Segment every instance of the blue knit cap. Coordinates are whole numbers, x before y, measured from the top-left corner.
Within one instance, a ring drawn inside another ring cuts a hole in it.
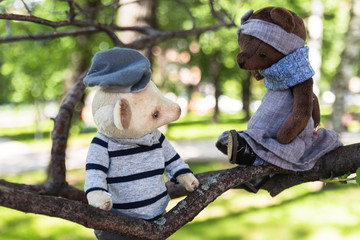
[[[112,49],[96,53],[92,60],[92,64],[87,75],[84,79],[85,86],[98,86],[110,88],[115,88],[119,91],[124,92],[137,92],[145,89],[151,77],[150,65],[149,60],[136,50],[123,48],[112,48]]]

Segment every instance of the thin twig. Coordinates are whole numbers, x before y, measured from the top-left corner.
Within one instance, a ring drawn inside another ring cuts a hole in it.
[[[27,5],[24,0],[21,0],[29,15],[32,16],[33,16],[33,15],[30,9]]]
[[[149,35],[143,37],[128,44],[127,43],[127,47],[133,48],[136,49],[143,49],[147,47],[162,41],[169,39],[181,37],[184,37],[192,35],[200,35],[206,32],[210,31],[214,31],[224,27],[233,27],[236,25],[233,23],[224,23],[216,25],[200,28],[198,28],[186,30],[179,30],[173,31],[159,32]]]
[[[176,0],[174,1],[178,2],[179,5],[183,6],[185,10],[186,10],[190,17],[192,22],[193,27],[192,27],[193,29],[196,28],[196,22],[195,18],[192,13],[188,6],[181,0]]]
[[[219,12],[215,10],[214,5],[214,0],[209,0],[210,7],[212,15],[216,18],[222,23],[225,23],[225,19],[223,17]]]
[[[52,39],[59,38],[68,36],[89,35],[87,34],[97,33],[102,31],[94,27],[85,27],[83,28],[69,30],[52,32],[46,33],[30,34],[26,35],[8,36],[0,38],[0,43],[8,43],[27,40],[33,40]]]
[[[69,8],[68,14],[67,15],[67,19],[71,22],[73,22],[76,16],[75,9],[75,4],[73,0],[67,0]]]

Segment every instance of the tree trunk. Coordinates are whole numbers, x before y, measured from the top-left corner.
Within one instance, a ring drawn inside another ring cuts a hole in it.
[[[315,75],[313,76],[314,84],[313,88],[315,94],[319,94],[319,89],[318,84],[320,80],[321,74],[321,52],[323,33],[323,20],[324,6],[322,0],[312,0],[312,14],[309,18],[308,24],[309,38],[309,44],[308,42],[309,50],[309,58],[311,65],[315,71]]]
[[[215,89],[215,105],[212,120],[212,122],[216,123],[218,122],[219,112],[219,98],[221,94],[220,83],[219,78],[221,66],[220,62],[218,60],[221,54],[220,52],[216,52],[212,57],[211,59],[210,66],[210,78],[212,79]]]
[[[131,26],[152,27],[156,27],[156,15],[155,17],[156,0],[142,0],[138,1],[126,0],[121,2],[122,6],[119,10],[118,19],[118,25],[125,27]],[[125,43],[130,43],[142,36],[142,34],[138,32],[134,31],[129,31],[125,32],[121,32],[118,37]],[[151,47],[143,50],[143,54],[151,61]]]
[[[353,63],[358,59],[359,48],[360,32],[360,0],[354,0],[353,2],[350,21],[348,30],[345,37],[345,48],[342,55],[340,66],[333,85],[336,97],[336,99],[333,105],[332,121],[333,125],[333,129],[338,132],[341,132],[345,130],[344,126],[342,123],[342,117],[345,112],[345,96],[347,89],[348,82],[353,75],[354,71]]]

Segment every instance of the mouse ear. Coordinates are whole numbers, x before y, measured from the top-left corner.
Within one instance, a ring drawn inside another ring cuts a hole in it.
[[[295,27],[295,21],[293,16],[291,12],[284,8],[280,7],[274,7],[270,12],[271,19],[275,22],[274,23],[280,26],[286,31],[289,33],[291,33],[294,31]]]
[[[122,100],[117,100],[117,101],[113,110],[114,125],[120,130],[123,130],[128,128],[130,124],[131,116],[131,110],[129,102],[125,99],[120,99]]]

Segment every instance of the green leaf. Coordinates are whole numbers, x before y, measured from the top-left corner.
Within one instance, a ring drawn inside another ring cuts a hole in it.
[[[338,179],[343,180],[345,180],[352,174],[349,172],[343,175],[338,177]]]
[[[360,167],[359,167],[356,172],[355,182],[356,181],[360,186]]]

